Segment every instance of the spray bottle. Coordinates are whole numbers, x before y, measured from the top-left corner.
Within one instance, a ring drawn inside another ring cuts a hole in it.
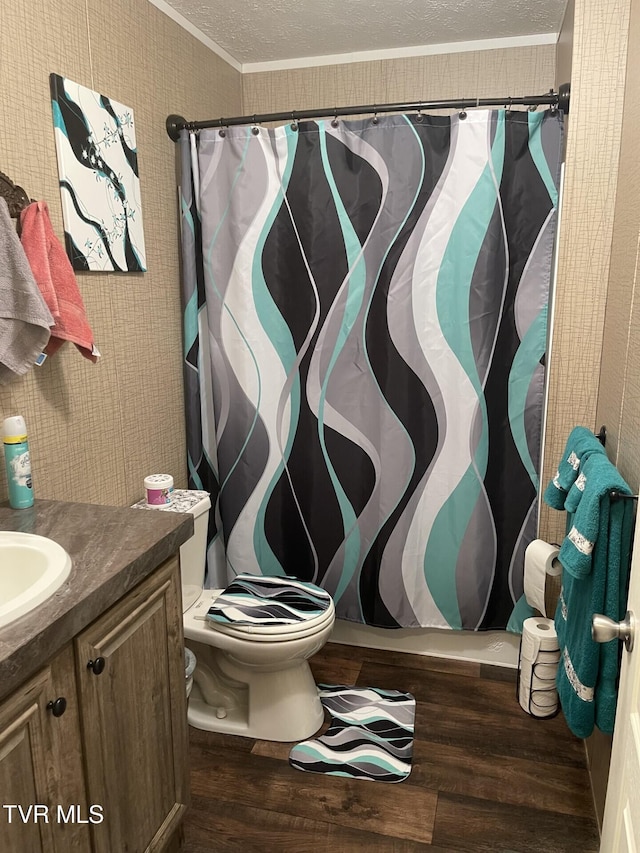
[[[33,506],[34,500],[29,450],[25,420],[22,416],[14,416],[5,419],[3,423],[3,441],[10,506],[15,509],[27,508]]]

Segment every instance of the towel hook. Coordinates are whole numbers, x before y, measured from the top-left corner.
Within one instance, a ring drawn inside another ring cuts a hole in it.
[[[34,201],[27,194],[23,188],[17,185],[5,174],[0,171],[0,197],[4,198],[7,204],[11,218],[18,218],[21,211]]]

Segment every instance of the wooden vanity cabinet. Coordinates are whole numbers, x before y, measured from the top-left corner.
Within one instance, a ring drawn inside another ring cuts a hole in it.
[[[7,853],[89,853],[139,853],[175,849],[179,827],[188,803],[187,728],[179,568],[177,557],[169,560],[89,626],[47,666],[0,705],[0,791],[4,804],[41,805],[48,809],[50,819],[24,822],[14,808],[11,824],[0,814],[0,850]],[[67,705],[61,716],[55,717],[50,702],[65,696]],[[85,822],[59,820],[58,805],[68,817],[70,805],[78,807],[71,815]]]
[[[75,682],[75,663],[73,649],[69,644],[42,670],[0,705],[0,796],[3,813],[0,817],[0,850],[4,853],[82,853],[90,850],[89,825],[77,821],[77,817],[87,818],[87,812],[80,735],[79,713]],[[60,703],[54,708],[54,703],[61,698],[66,704],[62,713]]]
[[[95,853],[163,850],[180,824],[188,802],[186,698],[178,560],[174,557],[76,638],[76,661],[88,798],[90,803],[103,805],[104,822],[92,825]]]

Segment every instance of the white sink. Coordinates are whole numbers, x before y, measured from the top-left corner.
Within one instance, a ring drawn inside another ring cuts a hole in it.
[[[0,531],[0,628],[10,623],[45,601],[66,581],[71,569],[71,558],[59,544],[47,538],[32,534],[9,531]]]

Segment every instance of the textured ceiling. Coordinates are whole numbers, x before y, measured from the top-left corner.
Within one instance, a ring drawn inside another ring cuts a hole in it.
[[[559,31],[567,0],[163,0],[169,6],[241,64],[247,64],[370,51],[398,49],[450,43],[555,33]]]

